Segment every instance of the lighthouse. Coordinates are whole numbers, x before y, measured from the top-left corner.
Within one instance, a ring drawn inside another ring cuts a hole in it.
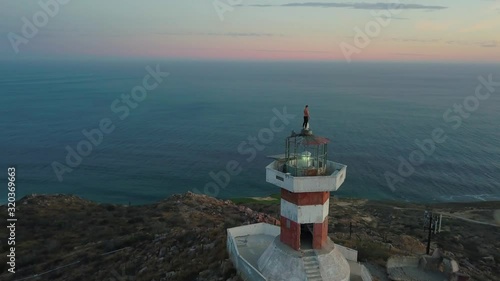
[[[281,226],[280,241],[295,250],[308,249],[321,249],[325,246],[328,236],[328,220],[330,192],[336,191],[345,180],[346,166],[328,160],[328,138],[313,135],[310,130],[303,130],[298,135],[294,132],[285,140],[285,154],[281,157],[276,157],[275,161],[266,167],[266,181],[280,188],[281,200],[281,211],[280,218]]]
[[[330,140],[325,137],[314,135],[310,129],[303,129],[297,133],[293,131],[284,141],[284,154],[270,156],[273,160],[266,168],[266,181],[279,188],[281,197],[279,226],[262,223],[231,228],[227,230],[227,247],[230,258],[244,280],[295,281],[344,281],[355,280],[372,281],[371,276],[366,268],[357,262],[357,251],[335,244],[328,235],[328,227],[330,203],[330,193],[338,190],[345,180],[347,169],[346,165],[329,160],[328,153]]]

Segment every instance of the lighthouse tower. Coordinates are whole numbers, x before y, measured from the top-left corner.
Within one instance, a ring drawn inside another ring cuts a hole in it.
[[[293,133],[286,139],[284,157],[279,157],[266,168],[266,181],[280,187],[281,199],[281,226],[280,241],[295,250],[308,249],[321,249],[325,246],[328,236],[328,221],[330,192],[338,189],[345,179],[345,166],[328,161],[327,155],[329,139],[314,135],[309,130],[303,130],[300,134]]]
[[[281,199],[280,228],[279,242],[275,241],[263,254],[259,261],[259,270],[269,277],[269,280],[280,280],[284,269],[288,267],[290,262],[295,265],[293,276],[298,276],[300,280],[349,280],[350,272],[348,262],[328,236],[328,221],[330,192],[338,190],[346,178],[346,166],[328,160],[328,147],[329,139],[312,134],[310,130],[303,130],[299,133],[292,132],[285,142],[285,155],[272,156],[275,160],[266,167],[266,181],[280,188]]]
[[[281,195],[280,218],[279,226],[262,223],[236,227],[228,229],[227,246],[230,258],[244,280],[295,281],[344,281],[355,280],[372,281],[368,270],[357,262],[357,251],[336,244],[328,237],[328,220],[330,201],[330,192],[338,190],[345,180],[347,166],[328,160],[328,138],[314,135],[311,130],[301,130],[300,134],[293,132],[285,139],[284,154],[269,156],[275,160],[266,167],[266,181],[278,187]]]

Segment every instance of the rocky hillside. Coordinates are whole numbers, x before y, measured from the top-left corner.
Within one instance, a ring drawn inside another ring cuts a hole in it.
[[[262,222],[275,223],[279,210],[278,202],[274,197],[267,200],[234,200],[239,203],[188,193],[183,195],[176,195],[154,204],[141,206],[127,206],[95,203],[74,196],[62,195],[32,195],[17,201],[16,258],[16,275],[6,273],[7,233],[4,227],[0,231],[1,247],[0,266],[1,271],[0,280],[97,280],[101,281],[150,280],[239,280],[225,250],[226,228],[249,223]],[[418,254],[424,252],[426,235],[422,225],[423,211],[427,206],[344,199],[332,201],[330,213],[330,228],[332,238],[338,243],[358,249],[360,260],[369,262],[369,268],[384,281],[384,263],[391,254]],[[465,272],[472,275],[474,280],[500,280],[500,231],[495,216],[500,208],[500,202],[434,205],[434,210],[447,214],[443,222],[443,232],[435,236],[433,247],[441,246],[447,254],[458,261]],[[6,206],[1,206],[0,219],[5,222]]]

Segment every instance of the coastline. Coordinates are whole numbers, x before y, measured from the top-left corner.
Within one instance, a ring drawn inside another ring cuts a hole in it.
[[[188,192],[171,196],[152,204],[136,205],[98,203],[73,195],[29,195],[16,202],[17,212],[20,221],[17,240],[21,242],[16,246],[17,268],[16,278],[44,275],[48,280],[59,281],[91,276],[91,280],[108,280],[124,270],[137,280],[158,280],[168,275],[168,280],[227,280],[240,281],[228,258],[225,237],[228,228],[261,222],[273,224],[279,222],[280,204],[277,195],[224,200]],[[443,230],[432,239],[432,249],[443,248],[446,254],[457,260],[465,273],[476,275],[481,274],[482,280],[495,280],[500,271],[500,244],[500,201],[492,202],[423,204],[396,202],[384,202],[362,199],[332,197],[330,203],[329,234],[336,243],[358,250],[360,260],[369,263],[380,272],[385,272],[385,265],[389,257],[396,255],[419,255],[424,253],[427,233],[423,226],[424,211],[431,209],[436,213],[443,213]],[[59,271],[54,269],[67,265],[71,265]],[[5,205],[0,212],[6,213]],[[350,225],[352,225],[352,239],[350,233]],[[6,258],[0,257],[0,263]]]
[[[349,206],[353,204],[365,203],[369,202],[376,205],[386,205],[391,206],[395,209],[404,210],[423,211],[427,210],[443,214],[443,216],[486,225],[495,226],[500,226],[500,200],[490,201],[451,202],[433,202],[425,203],[390,200],[379,200],[350,197],[341,197],[331,196],[333,207],[337,204],[341,206]],[[146,207],[155,205],[174,197],[183,196],[194,193],[188,192],[181,194],[174,194],[165,198],[152,203],[140,204],[122,204],[103,202],[88,199],[72,194],[32,194],[21,197],[22,198],[15,201],[18,202],[36,197],[57,198],[76,198],[97,205],[106,205],[127,206]],[[230,201],[235,204],[255,207],[258,206],[280,206],[280,194],[270,194],[269,196],[255,197],[236,197],[228,199],[217,198],[198,194],[200,196],[204,196],[215,200]],[[485,218],[485,214],[476,214],[475,212],[482,209],[495,210],[489,218]],[[0,204],[0,208],[6,206],[6,204]]]
[[[344,196],[339,196],[331,194],[332,199],[333,198],[345,200],[364,200],[372,202],[386,203],[396,205],[400,204],[407,205],[427,205],[431,206],[448,205],[456,204],[457,205],[466,204],[464,205],[477,204],[482,205],[481,202],[485,205],[498,204],[500,209],[500,195],[491,196],[494,194],[489,194],[493,199],[489,200],[479,199],[479,197],[484,195],[465,195],[460,198],[471,198],[471,200],[434,201],[428,202],[414,201],[390,199],[375,199],[362,197]],[[230,200],[238,204],[245,203],[255,203],[259,202],[263,204],[270,204],[279,203],[280,195],[277,193],[273,193],[266,196],[245,196],[241,197],[239,196],[224,198],[214,197],[215,199],[224,200]],[[17,197],[16,202],[30,196],[74,196],[99,204],[103,204],[124,205],[127,203],[121,202],[112,202],[96,200],[79,194],[69,193],[33,193]],[[172,194],[160,199],[145,203],[141,203],[137,204],[130,200],[131,205],[138,206],[151,205],[173,196],[190,193],[190,191],[183,193],[178,193]],[[7,204],[7,200],[0,202],[0,206],[4,206]],[[476,200],[472,200],[473,197]]]

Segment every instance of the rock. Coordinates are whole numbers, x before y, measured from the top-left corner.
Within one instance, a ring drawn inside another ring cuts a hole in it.
[[[196,254],[196,249],[197,248],[193,247],[189,249],[188,252],[189,255],[192,256]]]
[[[229,272],[233,267],[232,262],[228,259],[227,259],[222,262],[221,268],[223,275],[225,275],[229,273]]]
[[[249,208],[247,208],[246,207],[245,212],[248,216],[252,216],[253,215],[253,211]]]
[[[493,256],[485,256],[487,257],[483,257],[482,260],[483,260],[487,263],[491,264],[495,264],[495,260]]]
[[[215,242],[212,242],[212,243],[201,246],[203,247],[203,250],[210,250],[214,248],[215,246]]]
[[[164,257],[165,256],[166,248],[167,247],[162,247],[159,252],[159,257]]]
[[[211,270],[207,269],[208,270],[205,270],[199,273],[199,276],[203,278],[207,277],[211,275]]]
[[[174,255],[177,255],[179,252],[179,250],[177,246],[174,246],[170,248],[170,252]]]

